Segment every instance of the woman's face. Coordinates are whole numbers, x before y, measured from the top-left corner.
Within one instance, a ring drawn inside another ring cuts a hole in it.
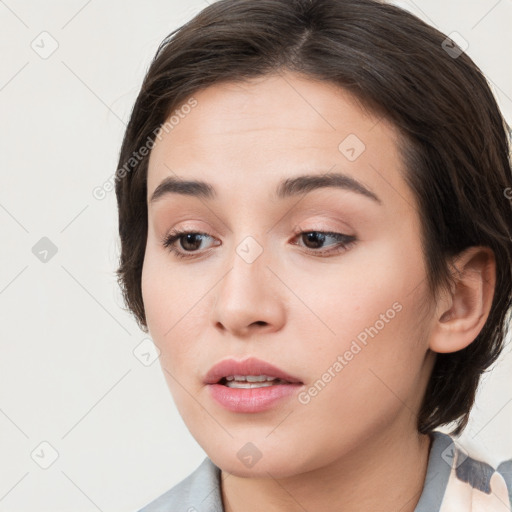
[[[142,276],[143,297],[149,331],[161,353],[160,362],[176,404],[188,428],[216,465],[238,475],[285,477],[326,466],[380,442],[416,433],[416,414],[434,361],[428,346],[434,318],[424,312],[428,297],[425,267],[420,238],[420,220],[414,196],[401,175],[405,171],[397,148],[397,133],[387,121],[366,113],[345,90],[288,73],[239,84],[216,84],[195,95],[190,107],[181,108],[151,152],[148,173],[148,237]],[[212,193],[193,185],[158,187],[166,178],[206,182]],[[174,240],[163,241],[176,230],[191,232]],[[270,364],[273,368],[247,362],[250,357]],[[234,362],[211,373],[212,367],[227,360]],[[270,378],[263,383],[253,382],[260,374]],[[249,379],[232,380],[236,374]]]

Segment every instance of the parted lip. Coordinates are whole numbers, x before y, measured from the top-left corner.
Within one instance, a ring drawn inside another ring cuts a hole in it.
[[[238,375],[247,376],[247,375],[254,376],[264,375],[277,378],[290,383],[303,383],[299,380],[273,365],[265,361],[252,357],[241,360],[237,360],[232,358],[225,359],[217,363],[209,370],[204,379],[205,384],[216,384],[225,377]]]

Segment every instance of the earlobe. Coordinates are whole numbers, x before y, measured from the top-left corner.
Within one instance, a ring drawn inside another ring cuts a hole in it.
[[[440,353],[456,352],[466,347],[475,340],[487,320],[493,300],[496,280],[496,265],[494,255],[491,249],[486,247],[470,247],[461,253],[454,259],[452,272],[453,282],[450,290],[446,292],[438,304],[434,327],[432,331],[429,346],[432,351]]]

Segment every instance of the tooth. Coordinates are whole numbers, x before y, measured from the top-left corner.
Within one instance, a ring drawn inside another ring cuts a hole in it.
[[[267,377],[263,375],[259,375],[261,376],[246,376],[247,383],[248,382],[265,382],[267,379]]]
[[[263,375],[255,376],[257,375],[249,375],[245,376],[241,375],[236,375],[232,376],[227,376],[224,378],[226,382],[247,383],[251,384],[262,383],[264,384],[269,383],[284,383],[281,379],[274,377]]]
[[[255,383],[247,382],[242,382],[238,381],[234,380],[236,381],[230,381],[226,383],[226,386],[231,388],[248,389],[254,388],[269,387],[275,385],[275,383],[267,382],[259,382]]]

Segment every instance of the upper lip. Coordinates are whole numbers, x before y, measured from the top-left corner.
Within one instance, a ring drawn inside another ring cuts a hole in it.
[[[254,376],[264,375],[277,378],[292,383],[301,383],[300,380],[288,374],[282,370],[271,364],[262,360],[252,357],[241,360],[236,360],[232,358],[225,359],[216,364],[209,370],[204,379],[205,384],[213,384],[217,383],[225,377],[238,375],[243,376],[249,375]]]

